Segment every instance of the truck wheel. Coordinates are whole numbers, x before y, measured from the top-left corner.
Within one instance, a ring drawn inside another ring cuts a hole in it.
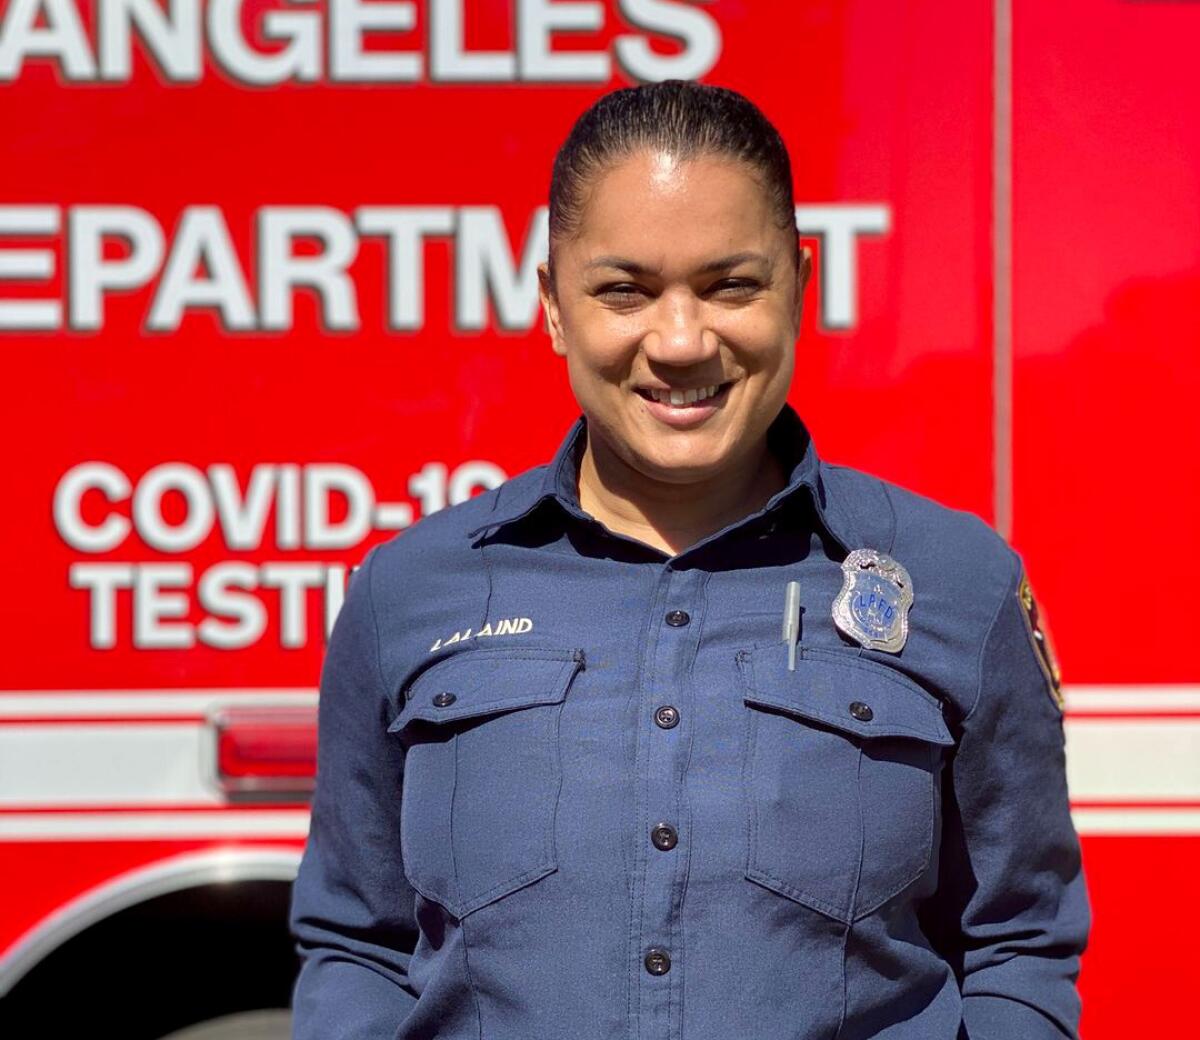
[[[160,1040],[290,1040],[291,1030],[291,1011],[280,1009],[264,1009],[221,1016],[165,1035]]]

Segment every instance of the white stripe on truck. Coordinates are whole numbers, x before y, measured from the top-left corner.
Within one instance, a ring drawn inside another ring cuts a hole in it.
[[[62,840],[112,840],[127,838],[305,837],[309,813],[302,807],[233,809],[209,773],[213,764],[212,729],[198,720],[228,705],[316,706],[316,689],[185,689],[0,692],[0,841]],[[1081,834],[1141,835],[1200,834],[1200,686],[1078,686],[1066,688],[1068,778],[1075,822]]]

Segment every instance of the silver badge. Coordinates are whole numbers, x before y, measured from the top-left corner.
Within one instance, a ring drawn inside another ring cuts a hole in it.
[[[885,554],[871,549],[857,549],[850,553],[842,564],[844,575],[843,586],[833,605],[833,619],[839,630],[868,648],[890,652],[899,652],[905,644],[908,633],[908,610],[913,601],[912,583],[907,570],[899,563]]]

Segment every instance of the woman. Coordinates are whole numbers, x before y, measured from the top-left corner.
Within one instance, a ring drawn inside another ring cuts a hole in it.
[[[293,998],[298,1040],[441,1037],[504,1040],[887,1038],[1001,1040],[1076,1036],[1079,1007],[1075,981],[1090,919],[1078,844],[1068,810],[1057,677],[1044,650],[1018,557],[980,521],[853,470],[823,464],[787,398],[810,258],[798,249],[788,155],[776,131],[747,99],[729,90],[674,81],[609,93],[582,115],[556,158],[550,193],[550,259],[539,271],[548,328],[582,412],[551,460],[371,550],[352,582],[328,650],[320,691],[319,762],[311,832],[293,894],[292,927],[304,960]]]

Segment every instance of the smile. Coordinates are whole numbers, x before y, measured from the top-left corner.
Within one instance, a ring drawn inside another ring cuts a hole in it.
[[[705,387],[682,390],[662,390],[654,388],[637,388],[636,392],[645,399],[674,408],[687,408],[723,397],[732,383],[726,382]]]

